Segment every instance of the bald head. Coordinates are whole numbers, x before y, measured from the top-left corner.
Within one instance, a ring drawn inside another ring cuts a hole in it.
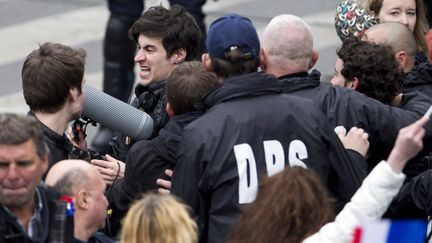
[[[91,179],[95,177],[102,179],[99,173],[92,165],[85,161],[81,160],[64,160],[55,164],[49,171],[47,175],[45,180],[46,184],[55,188],[64,195],[73,196],[76,192],[75,190],[84,186],[90,183]]]
[[[46,184],[55,188],[63,195],[73,198],[75,208],[74,217],[74,237],[84,242],[87,242],[89,238],[104,226],[108,203],[104,193],[106,186],[100,174],[92,165],[85,161],[81,160],[64,160],[55,164],[49,171],[46,178]]]
[[[309,64],[313,50],[313,39],[310,27],[300,18],[293,15],[285,14],[274,17],[268,25],[265,30],[262,43],[262,47],[266,56],[266,65],[270,68],[278,68],[283,69],[287,67],[295,67],[298,69],[305,69],[299,71],[307,71],[309,68]]]
[[[404,25],[397,22],[385,22],[373,26],[365,32],[365,38],[369,41],[374,42],[378,44],[383,44],[391,46],[395,54],[402,51],[407,53],[409,57],[409,61],[413,64],[415,60],[415,55],[417,51],[417,44],[413,34],[408,27]]]

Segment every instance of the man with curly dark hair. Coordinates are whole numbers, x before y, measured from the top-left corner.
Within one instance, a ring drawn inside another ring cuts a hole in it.
[[[370,97],[378,100],[384,103],[389,104],[394,101],[399,104],[395,99],[398,95],[400,91],[400,84],[404,78],[404,74],[399,64],[395,58],[391,47],[363,41],[357,38],[346,39],[337,53],[338,57],[335,66],[335,74],[331,81],[332,84],[350,88],[362,93]]]

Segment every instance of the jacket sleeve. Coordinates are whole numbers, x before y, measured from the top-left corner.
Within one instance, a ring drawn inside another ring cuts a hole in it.
[[[427,215],[432,215],[432,170],[428,170],[413,178],[402,186],[400,193],[396,197],[385,216],[395,218],[426,218]]]
[[[349,149],[345,149],[345,148],[336,134],[325,121],[321,121],[321,130],[326,139],[328,155],[328,160],[330,164],[329,169],[329,173],[327,181],[327,186],[332,194],[338,199],[336,206],[337,211],[340,211],[345,204],[349,201],[361,184],[367,174],[367,165],[364,157],[357,152]]]
[[[172,181],[172,186],[171,193],[176,196],[180,198],[183,202],[190,206],[194,213],[198,214],[199,197],[198,190],[198,186],[202,176],[203,170],[202,162],[202,158],[200,157],[202,149],[198,148],[199,145],[191,138],[187,131],[185,131],[184,138],[180,145],[179,150],[177,163],[175,167],[173,176]]]
[[[123,178],[112,186],[107,196],[109,203],[109,208],[112,209],[112,214],[110,217],[110,231],[112,232],[111,236],[114,236],[121,226],[120,222],[127,212],[132,202],[138,198],[144,193],[157,190],[156,179],[160,178],[164,178],[164,170],[170,167],[169,162],[161,160],[154,152],[152,148],[151,141],[143,140],[134,144],[130,150],[126,158],[125,174]]]
[[[405,178],[405,175],[393,172],[390,166],[386,162],[382,161],[372,171],[365,179],[362,185],[352,198],[351,200],[336,217],[334,222],[325,224],[320,230],[320,231],[305,239],[302,243],[312,243],[316,242],[325,243],[337,243],[350,242],[352,239],[354,228],[363,222],[380,219],[389,205],[394,196],[397,194]]]
[[[196,217],[200,241],[202,240],[206,241],[207,235],[208,220],[207,211],[208,209],[205,203],[201,200],[200,193],[200,189],[201,183],[209,183],[201,181],[207,163],[204,158],[205,152],[203,139],[199,139],[193,133],[193,129],[186,129],[181,143],[179,148],[177,164],[175,166],[172,182],[171,194],[177,196],[183,202],[191,208],[193,213]]]
[[[376,100],[354,91],[338,87],[332,87],[327,91],[332,94],[326,94],[321,98],[323,105],[322,109],[332,125],[343,125],[347,128],[354,126],[362,128],[369,134],[370,146],[370,155],[367,159],[369,163],[369,171],[380,161],[387,158],[393,146],[400,129],[414,122],[422,116],[427,109],[428,98],[424,96],[416,97],[407,97],[405,101],[404,109],[399,108],[386,105]],[[428,151],[432,149],[432,121],[425,126],[426,131],[425,140],[425,149],[422,151]]]
[[[413,92],[404,93],[401,106],[402,109],[407,111],[411,111],[416,113],[420,115],[423,115],[432,104],[432,99],[427,96],[422,92],[418,91],[411,91]]]

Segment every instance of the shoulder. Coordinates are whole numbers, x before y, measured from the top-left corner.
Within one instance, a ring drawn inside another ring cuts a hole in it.
[[[114,243],[116,242],[109,237],[103,233],[99,232],[96,232],[96,234],[90,238],[88,242],[91,243]]]

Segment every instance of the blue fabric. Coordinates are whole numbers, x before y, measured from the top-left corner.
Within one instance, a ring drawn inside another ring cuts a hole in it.
[[[252,23],[248,18],[235,14],[228,14],[214,21],[210,26],[207,34],[206,45],[209,55],[220,59],[224,59],[224,54],[231,46],[236,46],[245,53],[251,53],[254,58],[259,57],[260,43],[256,30]]]
[[[399,221],[392,221],[387,240],[388,243],[422,243],[425,241],[426,233],[426,229],[427,225],[425,221],[421,220],[401,220]]]

